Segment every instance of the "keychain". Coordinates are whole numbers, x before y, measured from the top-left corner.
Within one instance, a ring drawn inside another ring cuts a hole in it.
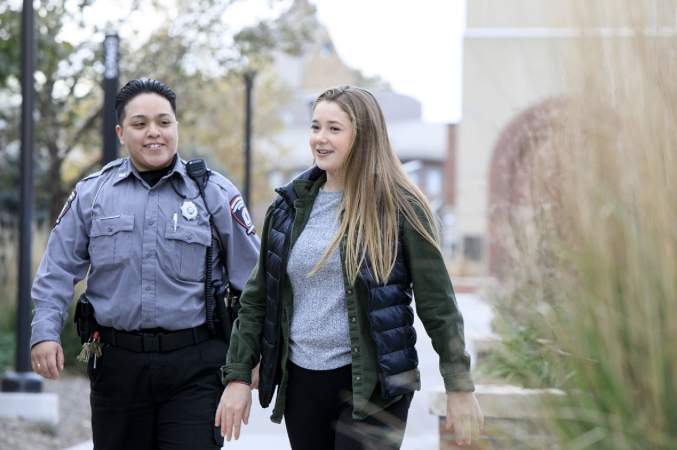
[[[103,345],[100,340],[99,332],[95,331],[88,341],[84,344],[81,352],[77,358],[78,360],[83,362],[88,363],[89,359],[93,356],[93,368],[96,369],[96,361],[97,357],[101,357],[102,353],[102,349]]]

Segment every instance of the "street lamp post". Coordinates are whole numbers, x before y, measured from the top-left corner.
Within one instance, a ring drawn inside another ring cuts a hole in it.
[[[102,166],[118,158],[119,150],[119,140],[115,128],[117,124],[116,113],[114,107],[114,102],[119,86],[119,37],[109,26],[106,35],[103,46],[104,52],[104,72],[103,87],[104,95],[102,136],[103,140]]]
[[[248,68],[244,73],[244,78],[246,90],[246,107],[245,130],[245,196],[244,200],[248,205],[251,201],[251,131],[252,109],[252,89],[256,71]]]
[[[2,392],[42,392],[42,383],[40,377],[29,370],[29,348],[31,271],[31,242],[33,207],[33,187],[32,160],[34,144],[34,127],[33,116],[35,99],[34,76],[36,53],[33,0],[23,0],[21,43],[22,73],[21,166],[20,215],[19,267],[17,308],[16,345],[16,371],[6,373],[2,381]]]

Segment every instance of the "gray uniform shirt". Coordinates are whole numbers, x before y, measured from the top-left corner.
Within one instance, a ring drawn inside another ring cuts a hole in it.
[[[344,283],[341,263],[338,249],[315,274],[309,275],[319,262],[333,239],[340,224],[336,219],[341,192],[329,192],[320,190],[315,200],[307,223],[292,249],[287,266],[287,271],[293,290],[293,309],[289,331],[289,359],[297,365],[310,370],[329,370],[350,364],[352,360],[350,353],[351,344],[349,331],[348,312],[344,291]]]
[[[74,297],[74,285],[87,276],[86,296],[93,306],[98,324],[128,331],[151,328],[173,330],[197,327],[206,321],[204,294],[206,248],[210,245],[211,234],[207,211],[196,184],[187,174],[184,161],[177,157],[173,170],[151,188],[141,178],[129,159],[125,158],[111,163],[98,172],[80,181],[66,203],[52,231],[32,288],[32,295],[35,305],[31,342],[31,346],[46,340],[60,341],[59,337],[68,317],[67,310]],[[260,244],[241,196],[232,183],[214,171],[205,189],[207,200],[221,246],[214,240],[213,279],[220,281],[225,264],[231,285],[241,291],[257,261]],[[170,183],[170,179],[178,192],[188,198],[181,198]],[[219,252],[222,247],[225,257]]]

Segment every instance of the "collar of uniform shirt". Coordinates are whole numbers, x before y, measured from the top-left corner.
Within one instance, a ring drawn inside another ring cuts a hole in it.
[[[171,163],[167,166],[163,168],[155,170],[143,171],[138,171],[139,174],[144,181],[151,187],[155,186],[163,177],[172,172],[175,166],[178,155],[175,153],[174,157]]]

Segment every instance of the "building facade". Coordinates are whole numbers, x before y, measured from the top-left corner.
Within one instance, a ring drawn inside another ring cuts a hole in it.
[[[508,209],[517,208],[526,201],[520,190],[524,183],[515,178],[516,157],[533,136],[526,130],[540,127],[539,121],[552,116],[553,108],[566,97],[567,89],[567,66],[575,56],[582,39],[581,24],[596,37],[620,35],[632,26],[632,16],[622,15],[622,8],[610,10],[602,23],[589,23],[585,17],[577,15],[576,3],[585,0],[467,0],[467,27],[464,38],[462,121],[458,130],[458,148],[456,161],[456,204],[458,255],[472,266],[472,273],[497,275],[500,257],[494,238]],[[661,27],[675,29],[675,0],[646,0],[653,15],[649,22]]]

